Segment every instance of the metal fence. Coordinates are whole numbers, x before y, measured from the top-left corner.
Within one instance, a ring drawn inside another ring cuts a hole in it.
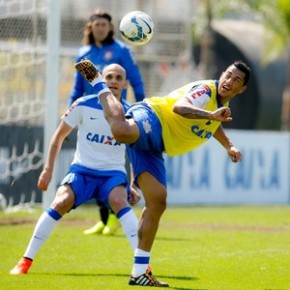
[[[51,1],[37,0],[0,0],[0,141],[0,192],[9,200],[13,196],[13,203],[34,200],[41,202],[43,196],[36,186],[38,175],[42,167],[44,155],[44,132],[49,124],[51,133],[56,127],[52,116],[50,121],[47,113],[53,100],[57,98],[57,113],[58,119],[67,107],[69,94],[73,84],[74,69],[73,64],[81,43],[83,28],[91,13],[97,8],[102,8],[109,11],[113,16],[117,36],[119,36],[117,27],[122,16],[129,11],[136,10],[143,10],[152,16],[155,23],[155,30],[153,38],[149,44],[143,47],[132,48],[141,70],[144,80],[147,95],[158,94],[182,84],[185,78],[191,74],[191,68],[189,59],[191,47],[189,20],[193,15],[191,9],[197,1],[179,0],[177,6],[174,1],[150,0],[146,1],[118,0],[104,0],[100,1],[90,0],[61,0],[56,6],[57,12],[53,7],[49,7]],[[49,56],[48,41],[48,25],[51,18],[55,17],[60,12],[60,43],[58,49],[59,58],[55,59]],[[58,62],[59,72],[57,95],[47,96],[47,88],[55,85],[48,82],[47,61]],[[183,73],[183,78],[175,78],[174,75],[180,68]],[[133,100],[132,91],[129,90],[129,100]],[[63,173],[58,171],[59,176]]]

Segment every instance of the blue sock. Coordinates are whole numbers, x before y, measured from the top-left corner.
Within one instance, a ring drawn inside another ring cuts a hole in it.
[[[53,218],[53,219],[57,221],[63,217],[57,212],[57,211],[50,207],[46,210],[46,211],[49,216]]]

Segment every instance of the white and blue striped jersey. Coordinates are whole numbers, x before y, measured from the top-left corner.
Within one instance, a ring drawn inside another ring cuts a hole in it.
[[[78,127],[78,131],[76,149],[72,163],[73,164],[80,165],[93,170],[102,170],[106,171],[111,170],[118,170],[126,173],[125,166],[125,154],[126,146],[116,141],[113,136],[110,127],[105,118],[102,107],[97,95],[90,95],[77,99],[62,117],[62,120],[68,125],[73,128]],[[126,102],[122,102],[125,112],[129,106]]]

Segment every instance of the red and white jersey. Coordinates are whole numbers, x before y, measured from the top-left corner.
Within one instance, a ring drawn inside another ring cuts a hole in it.
[[[73,128],[78,127],[76,150],[72,164],[76,164],[95,170],[119,170],[125,172],[125,154],[126,146],[116,141],[113,136],[109,125],[104,116],[104,113],[100,102],[96,94],[77,99],[62,117],[62,120],[68,125]],[[129,104],[123,104],[125,111]]]

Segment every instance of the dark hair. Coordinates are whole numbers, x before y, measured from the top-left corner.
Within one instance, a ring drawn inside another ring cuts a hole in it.
[[[99,18],[103,18],[108,20],[111,25],[114,25],[111,23],[112,19],[111,15],[107,12],[103,10],[99,9],[97,9],[91,16],[90,14],[89,20],[85,25],[83,33],[83,37],[82,42],[84,45],[94,44],[95,42],[94,36],[93,35],[91,26],[93,21],[97,20]],[[105,44],[110,44],[114,42],[114,26],[106,38],[103,42]]]
[[[244,80],[244,84],[245,86],[248,82],[250,77],[251,70],[249,66],[243,62],[239,60],[240,61],[235,61],[233,64],[234,66],[245,74]]]

